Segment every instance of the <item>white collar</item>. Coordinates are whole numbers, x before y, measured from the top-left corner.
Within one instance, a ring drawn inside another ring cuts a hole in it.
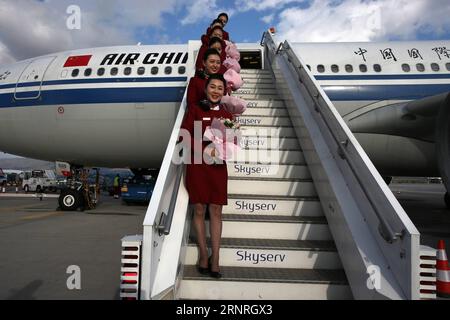
[[[220,105],[215,106],[217,107],[211,108],[211,110],[218,111],[220,110]]]

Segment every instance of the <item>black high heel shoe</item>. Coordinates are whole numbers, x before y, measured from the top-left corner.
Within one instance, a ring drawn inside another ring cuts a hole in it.
[[[214,278],[219,279],[222,277],[222,273],[221,275],[220,271],[212,271],[211,257],[209,257],[208,262],[208,267],[209,275]]]
[[[201,265],[197,264],[197,269],[200,274],[205,275],[209,275],[210,271],[210,263],[208,259],[208,267],[205,268],[200,266]]]

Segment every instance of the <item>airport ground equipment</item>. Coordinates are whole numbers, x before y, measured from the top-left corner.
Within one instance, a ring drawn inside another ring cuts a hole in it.
[[[139,279],[140,299],[406,299],[420,299],[420,258],[422,254],[419,233],[328,98],[288,42],[279,43],[271,32],[266,32],[261,43],[262,69],[241,71],[246,85],[235,94],[249,101],[247,111],[239,120],[243,126],[243,149],[236,162],[229,164],[229,204],[223,208],[223,228],[220,264],[224,277],[218,280],[198,274],[195,267],[198,258],[191,221],[192,214],[184,181],[184,166],[179,162],[178,135],[186,107],[186,99],[182,102],[166,152],[144,223]],[[279,161],[273,162],[258,158],[252,161],[252,155],[263,152],[277,154]],[[189,65],[193,66],[193,58],[199,42],[189,42]],[[243,52],[247,51],[244,45],[238,48]]]
[[[83,167],[70,166],[67,176],[66,186],[62,189],[58,201],[60,209],[64,211],[88,210],[95,209],[96,205],[98,202],[100,194],[99,173],[99,169],[92,169],[96,171],[96,178],[93,184],[89,179],[89,169],[81,168]]]

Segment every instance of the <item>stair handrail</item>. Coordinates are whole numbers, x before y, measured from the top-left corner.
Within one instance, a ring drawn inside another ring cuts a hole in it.
[[[375,167],[310,71],[292,48],[289,42],[285,41],[277,48],[274,37],[270,32],[266,32],[264,42],[269,53],[267,58],[276,66],[280,64],[286,66],[280,67],[288,73],[289,85],[296,94],[301,96],[302,92],[309,95],[307,104],[311,119],[318,115],[326,132],[325,134],[334,140],[334,144],[325,140],[330,150],[335,157],[335,167],[340,168],[348,167],[347,171],[352,173],[352,177],[341,176],[341,180],[347,182],[349,190],[355,190],[362,198],[353,196],[354,207],[364,221],[378,221],[378,227],[376,231],[374,227],[366,222],[366,227],[373,235],[373,243],[368,246],[380,253],[374,253],[374,257],[383,260],[379,254],[383,255],[387,265],[383,268],[392,275],[387,277],[395,278],[402,293],[397,296],[416,300],[419,296],[419,270],[420,234],[392,193]],[[360,286],[363,278],[361,273],[355,275],[355,286]],[[324,208],[327,215],[335,215],[333,206],[329,203],[329,208]],[[355,289],[367,298],[367,291]],[[358,243],[348,252],[357,252]],[[346,261],[348,269],[352,269],[350,261]],[[364,209],[367,209],[375,216],[371,217]],[[342,237],[340,245],[345,246],[345,241]],[[356,182],[357,186],[349,185]],[[375,250],[374,244],[379,247]],[[352,228],[349,224],[347,228]],[[379,236],[375,236],[377,232]]]

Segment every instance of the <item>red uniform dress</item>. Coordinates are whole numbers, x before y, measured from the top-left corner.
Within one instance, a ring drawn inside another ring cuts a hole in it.
[[[199,101],[206,99],[205,86],[206,88],[206,78],[201,77],[197,75],[193,77],[192,77],[190,81],[188,86],[187,97],[187,105],[189,110],[192,105],[197,105]]]
[[[191,204],[206,204],[227,205],[227,190],[228,176],[226,163],[220,164],[214,164],[210,165],[205,162],[202,155],[202,164],[194,164],[194,152],[199,152],[199,150],[194,150],[195,145],[194,140],[194,121],[201,121],[202,125],[202,137],[195,137],[202,140],[206,127],[210,126],[213,118],[224,118],[233,119],[232,114],[226,111],[220,104],[216,110],[212,109],[205,111],[197,105],[190,107],[181,127],[191,133],[191,164],[187,164],[186,169],[186,187],[188,191]],[[204,149],[212,143],[209,141],[202,141],[202,154]]]
[[[206,45],[202,45],[197,56],[196,64],[196,68],[198,71],[198,69],[202,70],[204,69],[203,60],[205,52],[209,49],[208,44]],[[226,46],[224,42],[222,42],[222,51],[220,55],[221,63],[223,64],[226,58],[226,54],[225,50]],[[226,67],[224,71],[223,70],[224,66],[222,65],[221,70],[218,72],[222,74],[226,71]]]

